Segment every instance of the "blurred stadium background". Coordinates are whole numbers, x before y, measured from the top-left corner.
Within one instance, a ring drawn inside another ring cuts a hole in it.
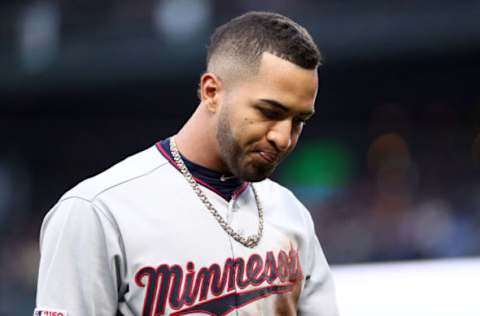
[[[325,62],[320,71],[322,84],[317,103],[317,114],[305,129],[303,138],[296,150],[275,175],[275,179],[292,189],[311,210],[317,225],[317,232],[330,263],[342,270],[346,264],[480,256],[480,2],[471,0],[314,1],[310,0],[227,1],[213,0],[141,0],[135,1],[19,0],[0,3],[0,315],[29,315],[33,310],[38,257],[38,234],[42,218],[63,192],[85,178],[175,132],[197,106],[196,91],[197,81],[204,68],[205,48],[214,27],[247,10],[271,10],[288,15],[309,29],[324,54]],[[460,315],[480,315],[480,306],[476,313]]]

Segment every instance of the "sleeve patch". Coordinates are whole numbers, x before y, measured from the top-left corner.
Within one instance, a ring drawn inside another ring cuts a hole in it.
[[[61,310],[48,308],[36,308],[34,311],[34,312],[33,316],[68,316],[67,312],[65,310]]]

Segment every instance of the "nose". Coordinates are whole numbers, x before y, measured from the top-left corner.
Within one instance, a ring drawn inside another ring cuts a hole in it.
[[[277,150],[282,151],[282,152],[287,151],[290,147],[292,143],[292,122],[288,119],[284,119],[286,120],[279,121],[268,131],[267,136],[267,140],[275,146]]]

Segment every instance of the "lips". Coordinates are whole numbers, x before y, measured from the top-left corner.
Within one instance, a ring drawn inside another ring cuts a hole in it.
[[[271,164],[275,163],[278,159],[278,154],[272,152],[266,151],[259,151],[257,152],[260,157],[267,162]]]

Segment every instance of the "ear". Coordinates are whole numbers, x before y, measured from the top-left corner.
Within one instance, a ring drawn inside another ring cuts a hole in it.
[[[205,73],[201,76],[199,90],[199,94],[201,101],[207,108],[210,112],[214,113],[218,110],[220,102],[221,95],[223,91],[223,83],[217,75],[213,73]]]

